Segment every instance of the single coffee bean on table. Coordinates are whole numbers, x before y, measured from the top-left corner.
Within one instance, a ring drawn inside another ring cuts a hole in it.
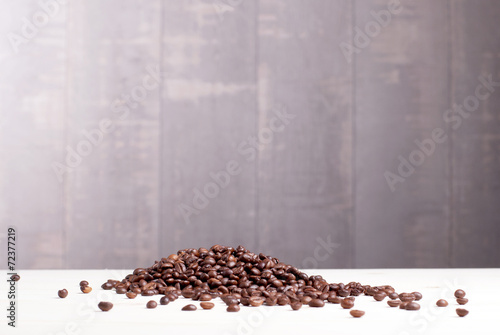
[[[160,300],[160,304],[163,305],[168,305],[169,301],[170,303],[170,298],[169,300],[168,296],[163,296]]]
[[[227,312],[239,312],[240,310],[240,308],[238,304],[232,304],[227,307]]]
[[[362,317],[365,313],[364,311],[358,310],[350,310],[350,314],[354,317],[357,318]]]
[[[89,286],[89,285],[88,281],[84,280],[83,280],[78,284],[81,286]]]
[[[323,300],[316,298],[317,299],[313,299],[309,302],[309,306],[312,307],[323,307],[325,304]]]
[[[437,306],[440,307],[444,307],[448,306],[448,302],[444,299],[439,299],[436,303]]]
[[[68,291],[65,289],[60,290],[58,292],[58,296],[61,298],[66,298],[68,294]]]
[[[463,317],[467,315],[468,315],[469,311],[465,309],[459,308],[458,309],[457,307],[456,312],[459,317]]]
[[[415,302],[410,302],[406,305],[405,309],[408,310],[419,310],[420,308],[420,304],[419,304]]]
[[[387,296],[385,292],[379,292],[377,293],[373,296],[376,301],[383,301],[386,297]]]
[[[391,299],[394,300],[399,299],[399,295],[395,292],[391,293],[387,296]]]
[[[127,289],[123,287],[118,287],[120,288],[116,288],[116,293],[119,294],[125,294],[127,291]]]
[[[87,294],[91,292],[92,290],[93,289],[89,286],[81,286],[80,288],[82,292],[82,293]]]
[[[456,298],[464,298],[466,294],[465,291],[464,291],[461,289],[457,289],[454,294]]]
[[[303,305],[302,302],[298,301],[291,303],[291,306],[292,310],[299,310],[302,306]]]
[[[201,302],[200,305],[203,309],[208,310],[212,309],[214,307],[214,303],[210,302]]]
[[[98,303],[98,308],[105,312],[111,310],[113,308],[113,304],[110,302],[106,302],[102,301]]]
[[[189,304],[185,306],[182,309],[182,311],[193,311],[197,310],[197,307],[196,306],[192,304]]]
[[[126,295],[129,299],[133,299],[136,298],[137,294],[133,292],[127,292]]]
[[[343,299],[341,303],[341,307],[345,309],[350,309],[354,306],[354,302],[352,300],[348,299]]]
[[[146,307],[149,309],[153,309],[157,307],[157,302],[153,300],[151,300],[147,302]]]
[[[457,298],[456,300],[458,304],[463,305],[467,304],[468,303],[468,299],[466,298]]]

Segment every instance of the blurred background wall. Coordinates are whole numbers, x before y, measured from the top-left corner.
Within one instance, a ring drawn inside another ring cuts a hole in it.
[[[6,240],[7,226],[17,227],[17,268],[131,268],[146,265],[181,248],[241,244],[254,251],[263,252],[303,268],[452,267],[500,267],[500,15],[500,2],[493,0],[303,0],[209,0],[205,1],[115,0],[18,0],[4,1],[0,15],[0,211],[2,245]]]

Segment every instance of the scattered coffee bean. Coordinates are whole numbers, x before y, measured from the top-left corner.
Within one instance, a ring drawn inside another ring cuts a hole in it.
[[[302,307],[303,303],[299,301],[294,301],[296,302],[291,303],[291,306],[292,310],[298,310]]]
[[[65,289],[60,290],[58,292],[58,296],[61,298],[66,298],[68,294],[68,291]]]
[[[110,302],[106,302],[102,301],[98,303],[98,308],[105,312],[108,311],[113,308],[113,304]]]
[[[125,294],[127,291],[127,289],[123,287],[118,287],[120,288],[116,288],[116,293],[119,294]]]
[[[90,293],[92,290],[93,289],[89,286],[81,286],[80,288],[83,293],[86,294]]]
[[[199,298],[200,301],[208,301],[212,300],[212,296],[209,294],[201,294]]]
[[[147,302],[146,307],[149,309],[153,309],[157,307],[157,302],[153,300],[151,300]]]
[[[458,309],[457,307],[456,312],[459,317],[463,317],[467,315],[468,315],[469,311],[465,309],[459,308]]]
[[[343,299],[340,297],[337,296],[330,299],[329,297],[328,301],[334,304],[339,304],[341,303]]]
[[[101,286],[102,289],[106,290],[110,290],[115,286],[111,283],[107,282],[105,284],[104,282]]]
[[[390,307],[398,307],[401,303],[401,301],[399,300],[388,300],[387,303]]]
[[[351,310],[350,313],[353,317],[357,318],[362,317],[365,313],[364,311],[358,310]]]
[[[20,276],[17,274],[15,274],[11,276],[10,279],[17,282],[18,281],[20,280]]]
[[[169,296],[163,296],[160,300],[160,304],[163,305],[168,305],[168,304],[170,301],[168,297]]]
[[[410,302],[406,305],[405,309],[408,310],[419,310],[420,308],[420,304],[419,304],[415,302]]]
[[[127,292],[126,295],[129,299],[133,299],[136,298],[137,294],[133,292]]]
[[[379,292],[377,293],[373,296],[376,301],[380,301],[384,300],[386,296],[387,296],[385,292]]]
[[[354,302],[351,300],[347,299],[343,299],[341,303],[341,307],[345,309],[349,309],[353,307],[354,306]]]
[[[196,306],[192,304],[189,304],[185,306],[182,309],[182,311],[193,311],[197,310],[197,307]]]
[[[213,308],[214,307],[214,303],[210,302],[201,302],[200,305],[202,308],[208,310]]]
[[[448,306],[448,302],[447,301],[443,299],[439,299],[436,303],[437,306],[440,307],[444,307]]]
[[[395,292],[391,293],[387,296],[391,299],[394,300],[399,298],[399,295]]]
[[[409,303],[410,302],[406,302],[402,301],[399,306],[400,309],[406,309],[406,307]]]
[[[80,286],[89,286],[89,285],[88,281],[83,280],[80,282]]]
[[[456,290],[454,294],[456,298],[461,298],[465,297],[466,293],[461,289],[457,289],[459,290]]]
[[[316,298],[317,299],[313,299],[309,302],[309,306],[312,307],[323,307],[325,304],[323,300]]]
[[[415,297],[415,301],[417,301],[421,300],[423,296],[422,295],[420,292],[414,292],[411,294]]]
[[[457,298],[456,300],[458,304],[463,305],[467,304],[468,303],[468,299],[466,298]]]
[[[261,297],[251,297],[247,300],[249,300],[249,305],[253,307],[257,307],[262,305],[264,303],[264,299]]]
[[[410,302],[414,300],[415,300],[415,296],[411,293],[402,293],[399,295],[399,299],[403,302]]]
[[[240,311],[240,309],[239,305],[235,304],[232,304],[227,307],[227,312],[236,312]]]

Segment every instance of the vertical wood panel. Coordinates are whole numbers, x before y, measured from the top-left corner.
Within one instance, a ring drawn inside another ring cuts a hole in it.
[[[181,248],[205,246],[209,247],[215,244],[236,245],[240,244],[255,250],[255,162],[247,162],[238,152],[238,145],[254,132],[256,119],[255,94],[255,29],[256,7],[253,1],[242,2],[230,10],[219,11],[212,2],[190,1],[168,2],[163,11],[163,67],[167,74],[162,95],[162,207],[161,252],[165,254],[174,252]],[[225,170],[228,162],[234,160],[241,165],[241,174],[231,177],[228,185],[218,191],[213,188],[213,180],[210,174]],[[194,189],[204,192],[206,184],[208,192],[215,191],[213,197],[197,208],[193,203]],[[197,213],[190,215],[186,212],[187,206]]]
[[[351,22],[350,1],[259,1],[259,129],[269,127],[271,121],[276,115],[275,111],[284,109],[294,116],[281,132],[274,133],[273,141],[265,145],[259,155],[259,176],[258,223],[259,249],[301,267],[351,267],[352,185],[352,117],[351,113],[352,75],[351,68],[340,51],[339,43],[349,39]],[[324,249],[318,239],[336,244]]]
[[[65,73],[66,47],[66,16],[64,8],[60,8],[41,28],[29,31],[33,36],[27,34],[23,36],[22,29],[26,24],[23,19],[33,23],[33,15],[43,13],[37,1],[18,1],[7,4],[0,14],[0,106],[0,209],[1,235],[6,234],[7,225],[17,226],[16,269],[35,268],[63,268],[63,212],[62,205],[63,189],[50,165],[62,159],[64,131]],[[19,44],[17,54],[8,40],[8,33],[17,34],[15,38],[24,39],[25,43]]]
[[[448,143],[438,144],[433,154],[426,156],[424,163],[402,182],[395,184],[395,189],[392,193],[384,176],[385,170],[396,174],[400,162],[399,155],[408,160],[411,153],[418,148],[414,141],[432,138],[432,130],[437,127],[448,129],[441,116],[449,106],[448,71],[449,43],[448,14],[447,1],[427,1],[401,2],[403,7],[400,13],[392,16],[390,23],[381,29],[379,34],[370,38],[371,43],[360,51],[356,58],[356,245],[356,267],[445,267],[449,265],[449,211],[447,190],[449,182],[448,167]],[[388,1],[382,0],[378,1],[358,0],[356,4],[356,17],[355,26],[364,31],[368,22],[376,22],[370,11],[387,10]]]
[[[146,68],[159,66],[160,44],[160,1],[139,2],[135,1],[86,1],[71,2],[70,23],[69,101],[68,142],[75,151],[86,138],[82,132],[97,130],[102,119],[109,118],[113,122],[114,130],[104,136],[100,144],[93,146],[90,154],[83,157],[82,161],[66,178],[66,194],[68,241],[68,266],[76,268],[102,267],[129,268],[151,263],[158,255],[158,232],[159,160],[159,87],[146,91],[146,96],[141,95],[139,87],[148,73]],[[127,94],[132,102],[126,103]],[[150,79],[146,85],[154,85]],[[117,101],[121,101],[119,105],[113,105]]]
[[[500,218],[499,214],[500,192],[500,87],[496,85],[491,93],[483,87],[478,94],[490,93],[490,97],[481,102],[476,109],[465,110],[467,116],[456,115],[461,121],[454,122],[453,143],[453,250],[452,267],[495,267],[500,266],[499,248],[500,244]],[[482,83],[477,78],[491,75],[494,82],[500,83],[500,27],[498,20],[500,13],[500,4],[496,1],[483,1],[479,4],[473,1],[452,1],[453,25],[453,103],[463,105],[474,101],[466,97],[475,97],[476,87]]]

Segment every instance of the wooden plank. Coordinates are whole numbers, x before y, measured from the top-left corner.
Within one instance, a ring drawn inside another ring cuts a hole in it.
[[[482,1],[478,4],[467,1],[452,1],[453,27],[452,79],[453,89],[453,104],[463,105],[464,115],[456,114],[457,121],[452,124],[456,128],[453,132],[453,186],[452,193],[453,215],[453,250],[452,265],[458,267],[500,267],[500,235],[499,231],[500,219],[499,203],[500,195],[500,121],[498,109],[500,102],[500,60],[500,30],[498,24],[498,18],[500,14],[500,3],[496,1]],[[482,84],[488,80],[488,75],[497,85],[488,88]],[[476,88],[479,84],[482,88],[476,94]]]
[[[448,162],[448,142],[436,144],[430,155],[413,153],[414,172],[401,175],[398,171],[401,157],[408,161],[413,152],[420,150],[414,141],[432,141],[432,130],[438,128],[446,132],[447,126],[443,119],[443,114],[449,107],[448,69],[449,45],[449,23],[447,2],[430,0],[414,2],[401,2],[401,7],[392,8],[391,19],[382,19],[384,27],[374,28],[378,22],[371,12],[388,11],[389,2],[384,0],[376,1],[361,0],[356,2],[356,13],[355,30],[366,32],[369,28],[368,43],[358,40],[359,52],[355,57],[356,77],[356,141],[355,149],[356,173],[356,235],[355,239],[356,247],[355,265],[362,268],[373,267],[449,267],[449,219],[448,188],[449,183]],[[392,192],[384,175],[388,171],[399,176]]]
[[[255,104],[256,2],[242,2],[229,9],[220,9],[211,2],[192,1],[167,2],[163,10],[163,67],[167,74],[162,93],[162,196],[161,254],[168,254],[187,247],[209,247],[215,244],[236,245],[241,244],[252,250],[256,248],[255,229],[255,162],[247,162],[238,152],[238,145],[254,132],[256,121]],[[227,187],[224,179],[221,187],[215,186],[211,173],[227,170],[227,164],[232,161],[238,162],[241,172],[230,177]],[[208,196],[198,203],[193,201],[196,189],[204,194],[206,186]]]
[[[270,127],[277,113],[284,110],[293,116],[283,130],[274,132],[273,141],[267,141],[264,132],[263,142],[268,142],[258,154],[259,165],[258,176],[258,213],[257,230],[259,241],[259,249],[275,256],[286,262],[305,268],[330,267],[351,267],[352,241],[351,231],[353,220],[352,183],[352,70],[338,47],[340,43],[351,38],[351,1],[293,1],[275,0],[259,2],[259,130]]]
[[[68,145],[80,154],[81,160],[74,169],[66,175],[66,195],[68,240],[67,247],[68,267],[75,268],[103,267],[130,268],[149,264],[158,257],[159,139],[159,97],[160,87],[150,74],[160,63],[160,43],[161,1],[142,2],[117,0],[104,2],[93,0],[71,2],[69,25],[70,35]],[[102,120],[110,120],[112,128],[100,138],[96,131],[105,129]],[[90,142],[84,132],[91,132],[96,144],[84,145]]]
[[[2,225],[1,235],[6,234],[7,227],[11,225],[17,227],[16,254],[16,269],[37,268],[64,268],[64,236],[63,221],[64,215],[62,206],[63,186],[57,180],[51,164],[62,159],[64,144],[65,93],[66,56],[66,16],[64,6],[53,8],[47,15],[36,1],[17,1],[9,4],[7,9],[0,13],[0,92],[0,199],[0,221]]]

